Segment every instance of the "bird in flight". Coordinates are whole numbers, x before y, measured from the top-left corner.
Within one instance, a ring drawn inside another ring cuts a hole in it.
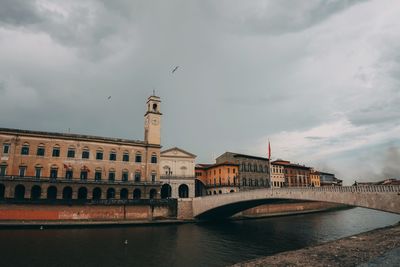
[[[111,98],[111,96],[108,96],[107,99],[110,100]]]
[[[176,66],[172,71],[173,74],[179,67],[180,66]]]

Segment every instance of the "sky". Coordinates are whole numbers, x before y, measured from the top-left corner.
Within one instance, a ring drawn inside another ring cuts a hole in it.
[[[284,159],[314,167],[320,171],[333,172],[348,185],[356,181],[375,181],[400,176],[400,0],[317,0],[297,1],[283,0],[223,1],[201,0],[196,1],[180,0],[163,1],[93,0],[49,1],[0,0],[0,127],[75,133],[143,140],[145,101],[154,90],[162,99],[162,144],[164,149],[177,146],[197,155],[197,163],[211,162],[226,150],[267,157],[268,139],[271,144],[273,159]],[[176,72],[170,73],[175,66],[180,66]]]

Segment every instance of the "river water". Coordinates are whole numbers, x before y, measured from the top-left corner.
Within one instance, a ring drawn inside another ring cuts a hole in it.
[[[113,228],[64,229],[0,229],[0,266],[154,266],[223,266],[284,251],[298,249],[325,241],[332,240],[400,222],[400,216],[392,214],[359,208],[345,210],[301,215],[219,223],[187,224],[179,225],[140,226]]]

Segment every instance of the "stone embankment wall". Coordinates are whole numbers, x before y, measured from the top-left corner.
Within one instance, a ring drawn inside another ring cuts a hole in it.
[[[133,220],[150,221],[160,219],[168,219],[176,217],[176,208],[171,206],[129,205],[70,205],[23,204],[0,204],[0,221],[78,221],[87,220],[98,221]]]
[[[322,202],[297,202],[295,203],[273,204],[267,204],[259,206],[246,210],[235,215],[235,217],[245,217],[249,218],[262,217],[293,214],[299,213],[303,213],[320,211],[338,208],[346,207],[345,205],[332,203]]]

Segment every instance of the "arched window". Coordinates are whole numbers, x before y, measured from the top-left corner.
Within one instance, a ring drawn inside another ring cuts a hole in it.
[[[163,184],[161,190],[161,198],[163,199],[172,197],[171,196],[172,189],[171,186],[169,184]]]
[[[29,155],[29,143],[24,143],[22,147],[21,148],[21,155]]]
[[[138,163],[142,162],[142,154],[139,152],[137,152],[135,156],[135,162]]]
[[[66,169],[65,174],[65,179],[71,180],[73,177],[73,169],[71,165],[70,164],[68,165],[64,164],[64,168]]]
[[[49,188],[48,186],[47,193],[47,199],[54,200],[57,198],[57,188],[54,186],[50,186]]]
[[[109,160],[112,161],[116,161],[116,152],[114,149],[110,151]]]
[[[141,190],[137,188],[135,190],[134,188],[133,197],[135,199],[140,199],[141,197]]]
[[[60,147],[58,144],[54,146],[53,149],[52,153],[52,157],[60,157]]]
[[[153,153],[151,157],[151,163],[156,164],[157,162],[157,157],[156,153]]]
[[[52,165],[50,169],[50,178],[52,179],[56,179],[58,176],[58,166],[56,165]]]
[[[92,195],[93,200],[97,200],[101,199],[102,191],[99,187],[97,187],[93,189],[93,197]]]
[[[115,181],[115,169],[111,168],[109,171],[108,178],[108,180],[112,182]]]
[[[35,167],[35,178],[40,178],[42,173],[42,168],[43,168],[41,164],[36,164]]]
[[[121,159],[125,162],[129,162],[129,152],[128,151],[124,151],[123,154],[123,158]]]
[[[26,173],[27,166],[25,165],[21,165],[19,168],[19,175],[20,177],[24,177]]]
[[[100,168],[96,168],[95,171],[95,181],[100,181],[102,178],[102,169]]]
[[[258,164],[254,164],[254,171],[257,172],[258,172],[257,165]]]
[[[242,178],[242,185],[244,186],[248,185],[247,184],[246,178]]]
[[[3,155],[6,155],[10,153],[10,149],[11,145],[10,143],[3,143]]]
[[[179,198],[188,198],[189,194],[189,187],[185,184],[181,184],[178,189],[179,193]]]
[[[7,172],[7,164],[6,162],[2,162],[1,164],[0,162],[0,177],[6,176]]]
[[[141,172],[140,171],[136,171],[135,174],[135,182],[140,182],[141,176]]]
[[[127,182],[129,177],[129,171],[126,169],[125,168],[122,172],[122,181]]]
[[[82,159],[89,159],[90,155],[90,152],[88,147],[84,147],[82,150]]]
[[[75,147],[73,146],[69,146],[67,153],[67,157],[70,158],[75,158]]]
[[[103,150],[102,148],[98,148],[96,151],[96,160],[103,160]]]
[[[15,188],[14,193],[14,198],[18,200],[24,199],[25,197],[25,186],[21,185],[17,185]]]
[[[45,145],[43,144],[39,144],[39,146],[38,146],[36,155],[39,156],[44,156],[45,154]]]

